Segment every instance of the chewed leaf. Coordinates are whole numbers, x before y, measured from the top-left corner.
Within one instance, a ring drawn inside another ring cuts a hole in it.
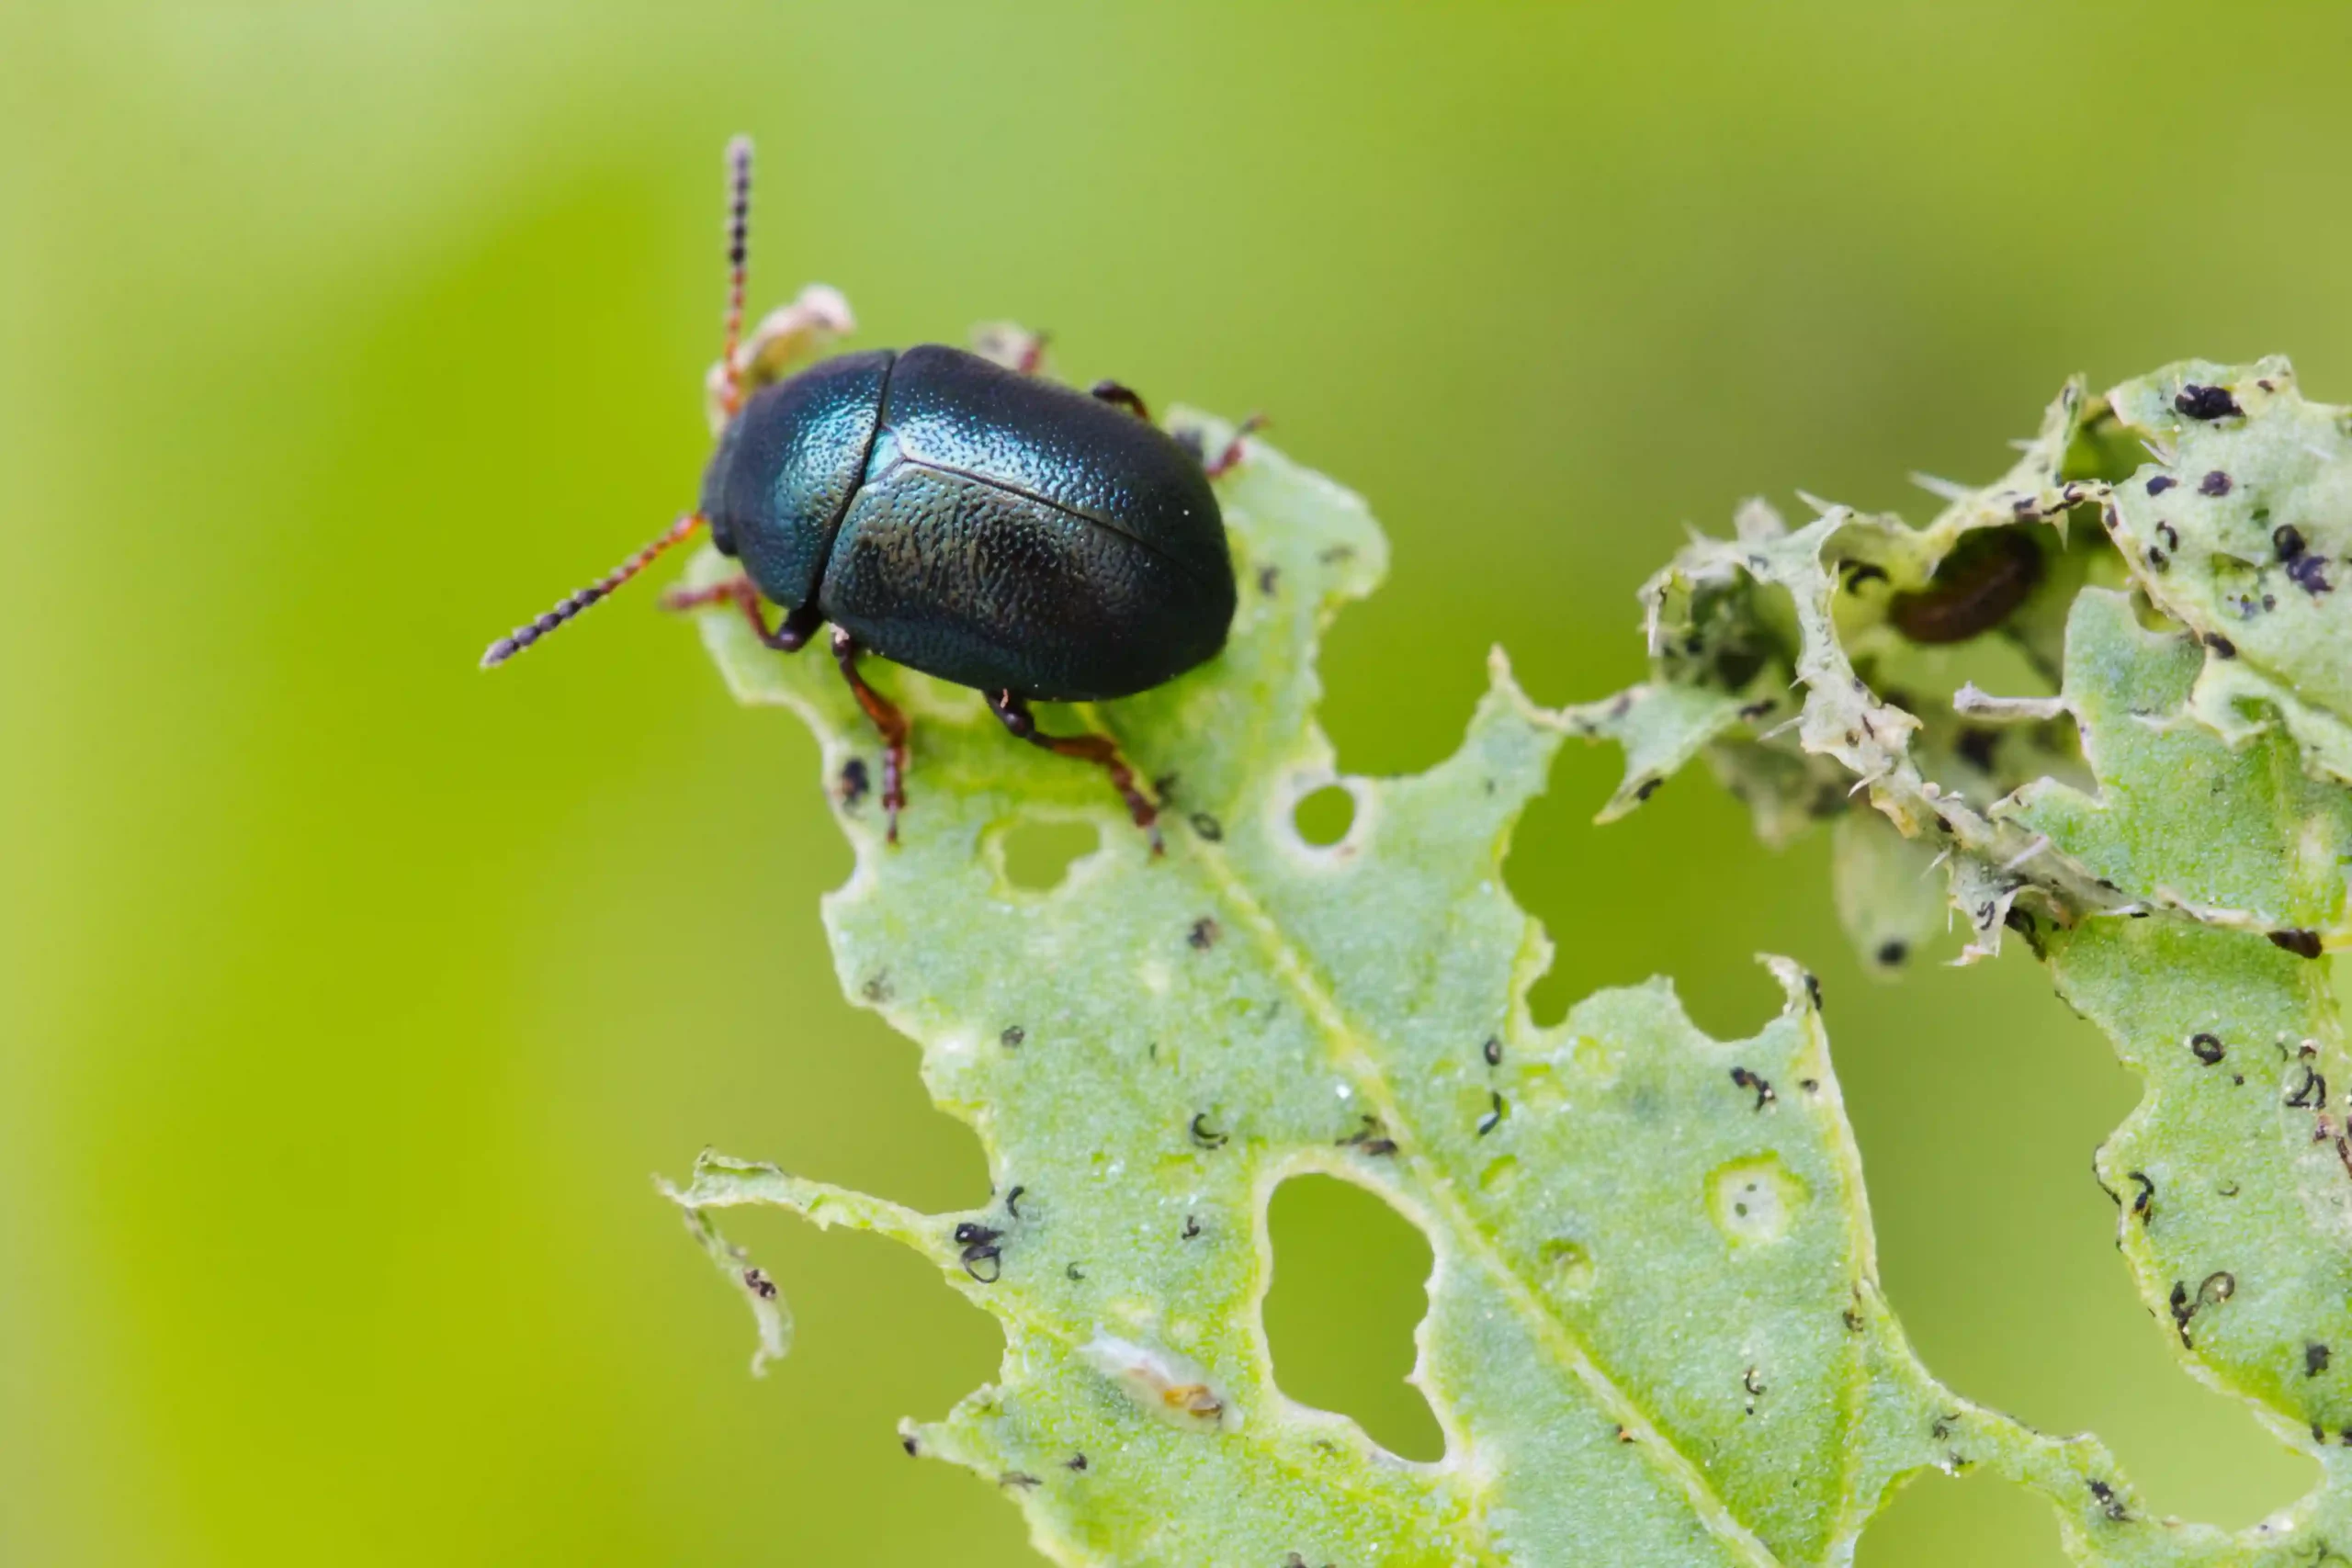
[[[2325,1484],[2304,1508],[2334,1518],[2337,1540],[2352,1541],[2352,1509],[2341,1483],[2346,1430],[2352,1430],[2352,1378],[2338,1358],[2352,1356],[2352,1149],[2345,1134],[2342,1101],[2347,1061],[2340,1015],[2324,969],[2255,936],[2178,919],[2102,919],[2047,937],[2046,953],[2062,996],[2109,1034],[2121,1059],[2144,1077],[2143,1102],[2098,1151],[2097,1171],[2119,1206],[2118,1241],[2143,1298],[2200,1376],[2255,1402],[2281,1433],[2322,1462]]]
[[[1979,1465],[2050,1489],[2077,1532],[2117,1529],[2130,1497],[2094,1445],[2043,1440],[1939,1389],[1917,1364],[1881,1297],[1859,1169],[1810,977],[1775,960],[1789,1002],[1749,1040],[1720,1043],[1696,1030],[1663,983],[1594,996],[1549,1030],[1532,1023],[1523,999],[1550,947],[1505,890],[1501,863],[1512,827],[1577,719],[1532,706],[1498,659],[1459,750],[1418,777],[1340,779],[1316,718],[1315,645],[1329,615],[1377,581],[1385,546],[1361,501],[1260,444],[1219,488],[1238,559],[1242,607],[1223,656],[1158,692],[1045,721],[1110,731],[1169,802],[1167,856],[1155,861],[1095,772],[1011,743],[975,696],[886,666],[874,673],[917,718],[902,842],[888,846],[871,794],[876,742],[829,663],[768,652],[729,615],[706,618],[704,635],[739,694],[794,707],[814,727],[857,871],[824,908],[843,987],[920,1043],[931,1093],[983,1138],[994,1192],[968,1212],[925,1216],[755,1165],[707,1159],[680,1199],[733,1278],[746,1266],[709,1228],[717,1206],[757,1201],[898,1235],[1002,1325],[1000,1379],[907,1439],[1000,1483],[1061,1563],[1840,1563],[1892,1485],[1915,1470]],[[1408,1463],[1342,1416],[1301,1407],[1281,1393],[1258,1314],[1269,1280],[1266,1205],[1281,1181],[1315,1171],[1359,1183],[1421,1228],[1435,1257],[1415,1377],[1445,1438],[1442,1460]],[[1097,820],[1104,845],[1045,892],[1012,885],[998,847],[1006,830],[1035,816]],[[1619,716],[1649,738],[1637,775],[1686,755],[1752,699],[1724,694],[1634,700]],[[1336,843],[1311,843],[1295,823],[1298,802],[1336,781],[1354,798],[1351,823]],[[1180,415],[1213,451],[1227,429]],[[705,581],[729,568],[710,555],[692,569]]]
[[[2119,417],[2147,434],[2161,458],[2116,486],[2109,526],[2138,584],[2155,604],[2199,636],[2220,677],[2202,694],[2199,712],[2225,731],[2267,704],[2293,729],[2312,762],[2340,783],[2352,784],[2352,410],[2305,401],[2286,360],[2273,357],[2245,367],[2188,361],[2118,387],[2109,396]]]
[[[2096,1168],[2119,1208],[2119,1245],[2147,1305],[2195,1374],[2253,1403],[2273,1428],[2320,1463],[2323,1484],[2291,1511],[2236,1538],[2142,1519],[2110,1479],[2091,1478],[2102,1515],[2066,1531],[2070,1552],[2091,1562],[2326,1562],[2352,1553],[2352,1065],[2324,956],[2352,938],[2352,793],[2344,788],[2352,634],[2330,575],[2352,541],[2352,453],[2342,412],[2302,402],[2281,360],[2238,370],[2193,363],[2118,389],[2110,410],[2060,400],[2052,420],[2080,422],[2063,444],[2047,424],[2021,467],[1988,491],[1964,491],[1925,530],[1833,509],[1793,534],[1742,520],[1735,540],[1698,540],[1647,588],[1658,678],[1712,694],[1717,649],[1767,648],[1804,691],[1798,718],[1714,749],[1713,761],[1737,784],[1801,777],[1814,792],[1812,815],[1837,818],[1839,910],[1863,948],[1919,920],[1894,868],[1932,854],[1984,951],[2006,926],[2021,931],[2069,1003],[2102,1028],[2146,1087],[2141,1105],[2099,1152]],[[2005,509],[2022,523],[2098,512],[2105,539],[2081,527],[2030,570]],[[1941,645],[1979,641],[2028,691],[1992,696]],[[2160,462],[2128,473],[2120,441],[2145,436]]]
[[[1625,752],[1625,778],[1596,819],[1604,824],[1628,813],[1672,774],[1742,719],[1744,704],[1738,697],[1668,682],[1655,682],[1635,687],[1601,702],[1565,710],[1562,716],[1578,734],[1616,740]]]
[[[2200,723],[2234,744],[2280,722],[2301,748],[2305,771],[2312,775],[2352,784],[2352,728],[2332,714],[2303,700],[2296,692],[2245,663],[2209,657],[2191,693],[2190,710]]]
[[[2257,732],[2233,747],[2195,721],[2188,710],[2201,650],[2177,633],[2143,630],[2121,594],[2094,590],[2077,599],[2068,629],[2066,701],[2083,728],[2086,751],[2098,781],[2096,796],[2056,781],[2037,781],[1996,807],[1995,814],[2047,838],[2052,850],[2121,890],[2140,908],[2178,909],[2210,923],[2253,931],[2338,931],[2345,919],[2346,867],[2352,867],[2352,794],[2303,773],[2289,739],[2274,731]]]
[[[2147,1303],[2172,1329],[2181,1354],[2208,1379],[2247,1396],[2333,1467],[2352,1423],[2352,1392],[2334,1371],[2336,1347],[2352,1343],[2352,1146],[2343,1115],[2347,1064],[2340,1016],[2325,966],[2310,961],[2345,929],[2347,869],[2352,869],[2352,793],[2306,775],[2287,736],[2264,730],[2232,745],[2198,724],[2187,711],[2200,649],[2178,632],[2144,629],[2122,595],[2091,591],[2076,601],[2067,637],[2066,700],[2080,721],[2098,784],[2095,795],[2052,782],[2027,787],[1997,810],[2049,838],[2052,849],[2132,894],[2136,908],[2073,923],[2026,920],[2063,996],[2105,1031],[2146,1084],[2143,1103],[2098,1154],[2099,1179],[2120,1203],[2119,1245]],[[2346,1509],[2332,1483],[2309,1508],[2340,1517]]]
[[[1708,717],[1702,746],[1718,773],[1756,809],[1759,832],[1777,842],[1804,821],[1872,810],[1947,863],[1952,901],[1974,934],[1965,957],[1992,953],[2022,898],[2065,922],[2101,913],[2164,908],[2235,930],[2330,928],[2341,918],[2334,787],[2352,778],[2352,604],[2334,586],[2352,543],[2352,413],[2302,400],[2282,359],[2233,368],[2192,362],[2122,386],[2099,403],[2066,388],[2011,471],[1979,491],[1937,483],[1951,503],[1925,527],[1835,507],[1794,533],[1750,502],[1730,539],[1697,539],[1644,589],[1657,678],[1578,715],[1691,711]],[[2199,860],[2211,876],[2178,863],[2141,874],[2118,860],[2119,844],[2073,846],[2091,782],[2073,695],[2124,675],[2113,656],[2095,677],[2075,666],[2123,636],[2130,615],[2106,589],[2134,585],[2189,634],[2124,658],[2145,665],[2117,701],[2167,737],[2106,735],[2123,790],[2177,765],[2199,770],[2218,789],[2285,761],[2320,784],[2277,781],[2287,806],[2321,813],[2292,851],[2312,882],[2293,910],[2279,902],[2261,853],[2238,853],[2236,875],[2220,874],[2240,829],[2180,790],[2132,815],[2148,849]],[[1925,921],[1888,882],[1862,902],[1840,894],[1848,928],[1871,962]],[[1629,741],[1629,765],[1689,753],[1658,745],[1658,725],[1587,723],[1583,732]],[[1860,851],[1881,834],[1840,829],[1841,889],[1878,873]],[[1804,694],[1792,720],[1768,696],[1792,680]],[[1991,671],[2017,695],[1987,696],[1976,681]],[[2132,470],[2135,439],[2162,459]],[[2093,625],[2080,619],[2092,603],[2113,604]]]

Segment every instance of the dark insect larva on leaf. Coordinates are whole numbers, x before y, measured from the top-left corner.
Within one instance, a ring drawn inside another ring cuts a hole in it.
[[[1939,565],[1926,588],[1895,593],[1888,602],[1888,620],[1910,641],[1930,644],[1956,643],[1975,637],[1999,624],[2023,602],[2043,574],[2041,547],[2028,534],[2009,528],[1978,530],[1966,536]]]

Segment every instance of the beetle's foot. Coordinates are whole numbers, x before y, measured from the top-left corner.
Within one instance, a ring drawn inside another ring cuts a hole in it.
[[[884,741],[881,799],[887,817],[886,842],[897,844],[899,815],[907,804],[902,782],[908,762],[910,725],[905,714],[867,682],[857,667],[861,650],[847,631],[837,626],[831,640],[834,658],[862,710],[875,726]]]
[[[1207,475],[1212,480],[1221,478],[1241,461],[1246,454],[1246,438],[1264,427],[1268,422],[1263,412],[1252,412],[1242,421],[1232,436],[1216,457],[1204,465]]]
[[[685,612],[727,603],[736,604],[758,639],[770,649],[788,653],[799,651],[824,622],[812,604],[787,612],[782,624],[773,631],[767,626],[762,596],[747,576],[738,576],[698,589],[675,588],[665,592],[659,603],[663,609],[673,612]]]
[[[1133,771],[1118,751],[1114,741],[1102,735],[1054,736],[1040,732],[1026,701],[1007,689],[987,694],[988,705],[1012,735],[1058,755],[1102,766],[1126,806],[1136,825],[1147,833],[1154,857],[1164,856],[1164,844],[1158,824],[1159,807],[1136,780]]]
[[[886,815],[886,842],[895,846],[899,841],[899,817],[907,804],[903,783],[907,754],[906,738],[903,734],[895,739],[886,739],[882,769],[883,780],[881,800]]]
[[[1145,423],[1150,423],[1150,415],[1143,399],[1133,389],[1121,383],[1107,378],[1097,382],[1090,389],[1090,395],[1098,400],[1126,409]]]
[[[855,321],[847,299],[839,290],[824,284],[809,284],[791,302],[774,310],[754,326],[747,338],[734,350],[731,367],[726,358],[713,364],[706,378],[707,409],[714,436],[721,434],[744,396],[782,378],[796,365],[819,355],[836,339],[855,330]]]

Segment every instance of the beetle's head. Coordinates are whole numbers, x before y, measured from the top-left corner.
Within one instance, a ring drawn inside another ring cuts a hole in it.
[[[697,512],[709,523],[714,547],[730,557],[737,553],[733,532],[723,498],[736,455],[741,447],[744,420],[739,415],[730,417],[718,434],[717,442],[702,476]]]

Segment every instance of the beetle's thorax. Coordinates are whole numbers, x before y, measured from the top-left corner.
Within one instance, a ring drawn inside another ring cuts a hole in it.
[[[754,392],[728,424],[705,470],[700,506],[719,548],[739,558],[754,584],[773,602],[796,608],[814,599],[836,528],[863,479],[895,355],[888,350],[841,355]]]

